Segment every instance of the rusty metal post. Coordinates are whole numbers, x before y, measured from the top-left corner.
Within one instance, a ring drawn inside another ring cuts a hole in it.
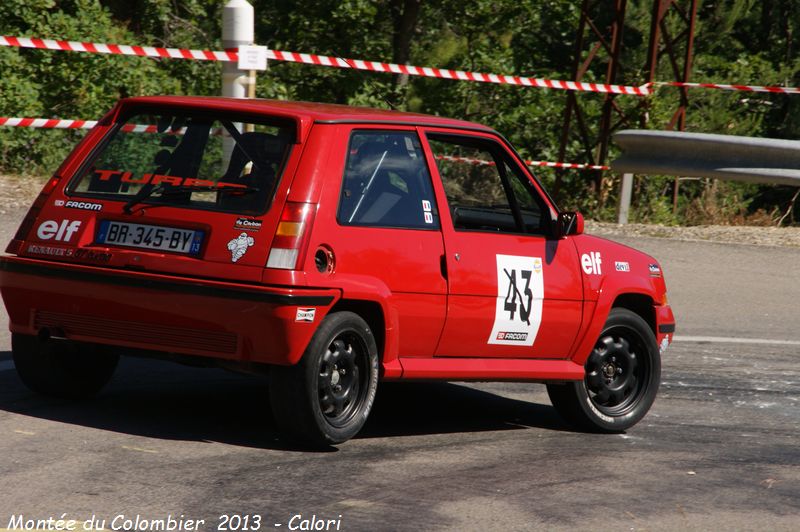
[[[689,82],[691,75],[698,0],[654,0],[653,4],[647,61],[645,68],[648,83],[656,81],[659,62],[662,55],[666,54],[671,62],[672,81]],[[682,86],[679,90],[679,105],[666,128],[672,130],[677,126],[678,131],[684,131],[686,127],[686,116],[688,105],[688,90]],[[628,210],[629,205],[623,205],[622,201],[629,200],[632,191],[624,187],[632,187],[632,182],[623,180],[617,210],[619,219],[619,213]],[[673,37],[669,32],[666,22],[669,15],[677,16],[683,21],[685,29]],[[639,128],[645,129],[649,120],[649,102],[645,100],[642,106]],[[673,213],[677,212],[679,193],[679,179],[674,179],[672,195]],[[677,48],[680,43],[685,41],[682,66]]]
[[[655,81],[659,60],[662,54],[666,54],[671,64],[672,81],[686,82],[690,81],[691,75],[698,0],[654,0],[653,15],[651,26],[650,46],[648,52],[648,65],[649,77],[648,82]],[[679,104],[666,129],[684,131],[686,126],[686,114],[688,106],[688,89],[682,86],[679,90]],[[666,20],[671,14],[683,22],[685,28],[673,37],[669,32]],[[679,181],[677,177],[673,184],[673,213],[677,212],[679,192]],[[678,49],[683,40],[685,43],[681,62],[681,55]]]
[[[591,66],[601,61],[606,61],[605,84],[616,84],[620,69],[620,59],[622,47],[622,35],[627,4],[627,0],[583,0],[582,4],[578,30],[576,35],[572,79],[581,82]],[[614,128],[613,122],[614,112],[620,113],[620,109],[614,104],[614,95],[608,94],[604,100],[602,115],[598,134],[593,134],[588,127],[578,94],[568,91],[559,150],[559,160],[564,160],[573,131],[577,130],[578,136],[586,162],[593,165],[603,165],[607,157],[610,136]],[[553,191],[554,195],[558,198],[563,182],[563,171],[557,171]],[[602,183],[602,173],[598,172],[593,179],[597,193],[601,195]],[[613,9],[611,13],[611,24],[605,24],[600,21],[601,17],[608,17],[610,2]]]

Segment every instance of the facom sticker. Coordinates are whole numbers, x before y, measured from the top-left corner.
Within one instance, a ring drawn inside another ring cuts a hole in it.
[[[53,220],[48,220],[41,223],[37,229],[37,237],[42,240],[48,240],[52,239],[58,241],[69,242],[76,231],[78,231],[81,225],[81,221],[61,220],[60,222]]]
[[[628,262],[621,262],[617,261],[616,263],[615,261],[615,270],[619,272],[630,272],[630,266]]]
[[[497,294],[494,325],[488,340],[489,344],[524,346],[532,346],[536,338],[541,322],[544,290],[542,262],[541,257],[532,257],[501,255],[496,255],[497,279],[498,290]]]
[[[602,261],[600,252],[589,252],[591,253],[581,255],[581,263],[583,271],[587,274],[601,275],[602,273],[601,267]]]
[[[237,237],[229,241],[226,248],[231,252],[231,259],[234,263],[241,259],[248,249],[250,247],[254,245],[254,238],[249,236],[243,232]]]
[[[297,309],[295,322],[306,322],[310,323],[314,321],[315,317],[316,308],[298,308]]]
[[[253,231],[259,231],[262,226],[262,220],[240,217],[236,221],[234,225],[234,229],[240,230]]]
[[[99,203],[83,202],[70,200],[63,203],[63,207],[83,210],[98,211],[102,211],[103,205]]]

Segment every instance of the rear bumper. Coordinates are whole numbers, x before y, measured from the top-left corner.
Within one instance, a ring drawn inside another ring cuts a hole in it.
[[[246,362],[293,364],[299,360],[318,325],[341,294],[336,290],[263,286],[80,265],[6,256],[0,258],[0,290],[9,315],[11,332],[37,335],[41,329],[48,328],[71,340],[218,358]],[[315,309],[313,321],[298,321],[298,309]]]

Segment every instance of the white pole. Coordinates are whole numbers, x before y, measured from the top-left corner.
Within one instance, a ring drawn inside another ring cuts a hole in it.
[[[229,0],[223,10],[223,28],[222,32],[223,48],[230,49],[253,44],[254,38],[254,8],[245,0]],[[222,95],[227,97],[242,98],[247,97],[247,87],[249,83],[249,72],[238,69],[236,63],[229,61],[223,63]]]
[[[223,9],[222,45],[226,49],[235,49],[241,46],[254,44],[254,8],[247,0],[228,0]],[[254,82],[248,71],[238,69],[235,62],[228,61],[223,63],[222,81],[222,97],[245,98],[249,96],[248,86]],[[223,137],[223,160],[226,167],[234,147],[234,140],[228,137]],[[242,130],[241,124],[236,124],[237,129]]]
[[[617,224],[627,224],[632,195],[633,178],[633,174],[629,173],[623,173],[620,188],[620,194],[617,215]]]

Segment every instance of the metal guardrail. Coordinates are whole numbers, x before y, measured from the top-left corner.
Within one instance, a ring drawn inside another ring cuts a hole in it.
[[[705,177],[759,183],[767,183],[800,186],[800,141],[681,132],[624,130],[614,134],[614,140],[623,150],[623,154],[611,163],[612,171],[623,173],[641,173],[678,176]]]
[[[757,183],[790,185],[800,187],[800,141],[695,133],[640,130],[624,130],[616,133],[613,138],[623,151],[622,155],[610,163],[611,170],[623,174],[618,214],[618,223],[626,223],[629,209],[633,174],[650,174],[692,177],[703,177]]]

